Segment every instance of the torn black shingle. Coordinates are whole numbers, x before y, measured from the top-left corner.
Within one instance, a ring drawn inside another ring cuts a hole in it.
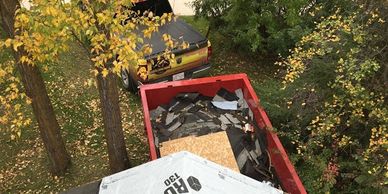
[[[238,119],[231,114],[227,113],[225,115],[228,119],[230,121],[234,124],[238,124],[241,123]]]
[[[166,108],[165,110],[162,106],[158,106],[157,108],[151,111],[150,110],[150,114],[151,120],[154,120],[158,117],[164,112],[166,112]]]
[[[185,118],[185,123],[192,123],[203,122],[206,120],[203,120],[200,116],[199,118],[198,114],[188,113],[181,113],[184,114]]]
[[[221,88],[217,93],[217,95],[223,98],[228,101],[238,101],[239,99],[235,93],[230,92],[224,88]]]
[[[202,109],[204,107],[199,106],[195,104],[195,106],[194,106],[187,111],[187,112],[191,113],[195,113]]]
[[[196,112],[198,113],[194,113],[201,119],[205,121],[208,121],[213,119],[214,117],[213,115],[208,113],[208,112],[202,110],[200,111]]]
[[[214,97],[204,96],[198,93],[182,93],[173,98],[169,104],[161,105],[154,110],[150,111],[151,121],[155,137],[155,143],[157,147],[159,143],[189,136],[200,136],[218,132],[223,130],[227,133],[235,158],[238,162],[241,173],[257,180],[262,180],[274,182],[270,177],[268,157],[266,153],[266,145],[265,141],[266,135],[257,126],[253,117],[253,112],[249,107],[247,102],[243,97],[243,90],[238,89],[233,92],[230,92],[222,87]],[[212,102],[214,102],[222,107],[233,103],[235,107],[224,110],[216,107]],[[263,174],[258,173],[259,169]]]
[[[181,93],[177,95],[176,98],[182,100],[188,100],[193,101],[201,94],[197,93]]]
[[[213,133],[233,127],[239,130],[243,130],[245,124],[249,122],[249,109],[243,105],[246,101],[242,99],[243,95],[242,90],[238,89],[234,92],[230,92],[222,87],[215,97],[204,96],[198,93],[181,93],[171,100],[169,104],[158,106],[157,109],[150,111],[152,116],[151,119],[153,127],[157,134],[164,137],[159,137],[159,141],[162,142],[166,140],[174,139],[191,135],[204,135],[207,133]],[[215,100],[222,104],[223,102],[230,103],[238,103],[238,110],[223,110],[214,106],[212,102]]]
[[[168,112],[165,120],[165,124],[168,125],[172,122],[177,118],[180,116],[177,114],[172,113],[174,112],[169,112],[169,114]]]
[[[232,124],[229,120],[225,115],[221,115],[221,116],[217,118],[221,121],[221,123],[225,125]]]
[[[189,103],[187,106],[180,110],[182,112],[187,112],[196,105],[192,103]]]

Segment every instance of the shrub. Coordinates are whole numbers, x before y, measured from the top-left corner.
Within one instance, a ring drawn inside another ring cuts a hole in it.
[[[230,40],[229,45],[237,50],[275,54],[287,54],[289,49],[304,35],[309,34],[314,27],[314,21],[318,21],[323,16],[329,15],[334,11],[336,7],[348,7],[351,0],[337,1],[330,0],[326,1],[304,0],[271,1],[255,0],[194,0],[193,4],[197,17],[206,17],[210,22],[211,29],[219,31]]]
[[[387,151],[388,147],[387,134],[388,118],[386,82],[383,78],[387,68],[387,59],[388,53],[386,44],[387,14],[383,1],[372,5],[367,2],[355,1],[348,7],[354,7],[353,11],[338,9],[335,13],[319,22],[315,30],[301,39],[288,57],[279,64],[287,68],[284,83],[288,87],[296,84],[303,85],[303,89],[295,93],[289,103],[291,111],[296,114],[295,120],[283,134],[288,135],[289,140],[294,144],[295,152],[292,156],[305,185],[311,193],[318,193],[334,191],[351,192],[364,192],[371,193],[382,192],[387,183],[388,174]]]

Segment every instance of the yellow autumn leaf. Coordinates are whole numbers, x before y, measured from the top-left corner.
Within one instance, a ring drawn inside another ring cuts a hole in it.
[[[49,69],[47,65],[44,65],[42,68],[44,72],[48,72]]]
[[[152,30],[144,30],[143,33],[145,38],[150,38],[152,34]]]
[[[138,64],[141,65],[146,65],[147,63],[148,62],[144,59],[138,59]]]
[[[95,69],[90,71],[92,72],[91,73],[95,76],[97,76],[99,72]]]
[[[15,51],[19,50],[18,49],[18,47],[19,47],[24,44],[21,42],[19,42],[15,41],[13,45],[14,52]]]
[[[4,70],[0,69],[0,78],[5,76],[6,74],[6,72]]]
[[[147,71],[145,67],[141,67],[138,71],[138,75],[140,78],[144,80],[147,79]]]
[[[147,47],[146,45],[143,49],[144,54],[147,55],[152,53],[152,48],[147,45]]]
[[[153,12],[149,12],[148,16],[149,18],[153,18],[154,14],[153,16]]]
[[[169,39],[169,35],[168,34],[164,34],[162,35],[163,41],[167,42]]]
[[[30,119],[26,119],[24,123],[25,126],[29,125],[31,122],[31,120]]]
[[[174,42],[171,40],[170,40],[166,42],[166,46],[169,48],[173,48],[174,46]]]
[[[26,100],[26,104],[30,105],[32,102],[30,98],[27,98]]]
[[[162,25],[166,24],[166,20],[167,19],[163,18],[161,20],[161,25]]]
[[[185,49],[189,48],[189,43],[185,42],[183,42],[182,45],[182,49]]]
[[[128,24],[126,25],[128,25],[130,29],[135,29],[136,25],[134,23],[130,22],[128,22]]]
[[[100,25],[107,21],[108,19],[106,15],[102,13],[98,13],[96,14],[98,22]]]
[[[16,104],[14,107],[14,108],[16,111],[20,110],[21,106],[20,104]]]
[[[28,61],[28,60],[27,56],[22,56],[20,59],[21,62],[24,63]]]
[[[116,73],[117,74],[121,72],[121,65],[115,65],[113,68],[113,73]]]
[[[17,20],[18,18],[20,22],[24,24],[26,24],[29,20],[28,16],[25,14],[19,14],[17,18]]]
[[[108,75],[109,72],[105,67],[101,73],[104,78]]]
[[[88,29],[89,30],[86,30],[85,34],[88,35],[93,35],[93,31]]]
[[[168,14],[168,21],[171,21],[172,19],[172,14]]]
[[[6,47],[10,47],[12,43],[12,39],[7,39],[4,43],[4,44]]]

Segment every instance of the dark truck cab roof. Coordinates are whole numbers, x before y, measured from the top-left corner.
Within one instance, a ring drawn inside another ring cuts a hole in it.
[[[154,32],[150,38],[144,38],[142,32],[141,26],[137,32],[139,36],[143,38],[144,44],[137,43],[137,49],[140,49],[143,45],[147,44],[151,45],[152,49],[152,53],[146,58],[150,58],[163,52],[164,52],[166,48],[165,43],[162,38],[163,34],[167,34],[171,36],[174,41],[177,41],[179,45],[183,43],[183,41],[187,42],[190,46],[186,49],[176,48],[171,51],[177,55],[197,49],[205,47],[208,45],[208,39],[203,36],[189,25],[182,20],[178,18],[174,20],[165,24],[160,27],[158,32]]]
[[[151,45],[152,49],[152,53],[145,58],[151,58],[163,52],[166,48],[165,43],[162,38],[163,34],[167,34],[171,36],[173,40],[180,44],[184,41],[189,43],[189,48],[183,50],[179,48],[173,49],[173,53],[177,55],[194,50],[208,46],[208,39],[202,35],[192,27],[179,18],[176,18],[171,21],[159,27],[158,32],[154,32],[150,38],[144,38],[142,31],[145,27],[140,26],[136,32],[139,36],[143,38],[144,43],[140,44],[139,42],[137,45],[137,49],[141,49],[143,45],[147,44]],[[153,12],[157,16],[161,16],[165,13],[172,13],[173,11],[170,4],[167,0],[148,0],[136,3],[132,10],[143,12],[148,10]]]

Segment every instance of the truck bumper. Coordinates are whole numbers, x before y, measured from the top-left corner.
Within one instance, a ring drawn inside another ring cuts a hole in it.
[[[176,81],[174,80],[173,80],[173,76],[180,73],[184,73],[184,78],[182,79],[189,79],[201,77],[205,76],[208,74],[211,67],[211,64],[206,64],[198,67],[181,72],[161,78],[144,82],[140,82],[142,86],[142,84],[147,84],[164,82],[171,81]]]

